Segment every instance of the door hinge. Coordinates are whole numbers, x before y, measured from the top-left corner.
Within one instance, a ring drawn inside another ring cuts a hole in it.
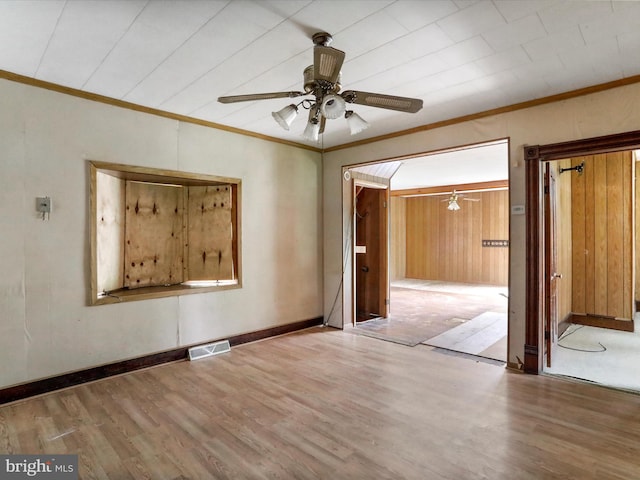
[[[385,304],[385,305],[389,306],[390,304],[390,299],[386,298],[384,302]]]
[[[546,185],[544,187],[544,194],[549,194],[549,187],[550,186]]]
[[[545,340],[549,340],[550,338],[550,331],[545,331],[544,334],[544,338]]]
[[[387,208],[387,201],[385,201],[387,200],[383,201],[383,208]]]

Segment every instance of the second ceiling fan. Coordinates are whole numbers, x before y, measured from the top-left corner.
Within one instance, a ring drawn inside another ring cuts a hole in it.
[[[220,103],[231,103],[280,98],[293,98],[312,95],[312,99],[305,99],[296,104],[291,104],[272,114],[274,118],[285,130],[289,130],[300,106],[309,111],[308,121],[303,136],[307,140],[318,141],[319,136],[324,130],[326,119],[336,119],[345,116],[352,135],[360,132],[368,127],[368,123],[352,110],[347,110],[347,103],[352,103],[410,113],[416,113],[423,107],[423,101],[419,99],[352,90],[347,90],[340,93],[341,87],[340,80],[341,70],[345,57],[345,52],[329,46],[333,37],[325,32],[317,32],[312,38],[314,45],[314,63],[305,69],[303,75],[303,91],[261,93],[218,97]]]
[[[447,209],[451,211],[456,211],[461,209],[458,202],[460,199],[473,202],[479,202],[481,199],[473,198],[467,198],[466,195],[458,193],[456,190],[453,190],[449,197],[440,201],[444,202],[448,202]]]

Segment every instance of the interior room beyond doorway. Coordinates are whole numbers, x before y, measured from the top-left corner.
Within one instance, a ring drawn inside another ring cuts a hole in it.
[[[485,285],[411,279],[405,279],[391,281],[391,292],[392,306],[387,318],[378,318],[358,324],[358,330],[364,335],[409,346],[425,345],[505,362],[507,352],[507,287]]]
[[[550,162],[545,165],[546,182],[555,184],[555,200],[545,212],[546,223],[550,217],[555,221],[554,240],[546,242],[549,247],[545,258],[551,258],[557,282],[550,291],[557,300],[552,306],[555,310],[546,323],[551,323],[551,331],[558,331],[559,338],[552,334],[546,352],[545,373],[580,379],[612,387],[640,391],[637,369],[640,347],[640,336],[634,323],[638,320],[637,303],[639,288],[637,247],[638,184],[635,180],[639,153],[630,149],[579,156]]]
[[[371,214],[363,208],[354,189],[354,205],[361,205],[354,213],[355,236],[354,253],[354,316],[357,333],[411,346],[426,345],[507,361],[508,256],[509,248],[508,141],[502,140],[458,150],[398,161],[367,165],[350,169],[354,179],[389,185],[389,283],[386,300],[388,311],[383,314],[359,311],[358,290],[358,285],[369,272],[368,245],[363,236],[358,234],[359,224],[364,225]]]

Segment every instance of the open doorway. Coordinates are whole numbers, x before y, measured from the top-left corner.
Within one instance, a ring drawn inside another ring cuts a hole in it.
[[[640,390],[640,381],[637,377],[637,365],[640,360],[640,335],[634,335],[634,318],[636,311],[634,289],[636,275],[634,221],[637,201],[635,179],[636,151],[607,152],[544,163],[545,175],[545,219],[546,265],[549,299],[545,307],[547,311],[545,330],[551,333],[546,338],[545,372],[573,377],[624,388]],[[632,358],[634,352],[638,352],[637,358]],[[559,338],[556,329],[561,332]]]
[[[388,256],[388,291],[378,296],[388,307],[385,315],[374,315],[359,306],[363,302],[357,298],[368,288],[362,272],[371,263],[369,246],[358,238],[358,224],[369,211],[359,207],[354,210],[355,234],[353,271],[355,319],[356,330],[363,334],[411,346],[423,345],[485,357],[505,362],[507,355],[508,258],[509,246],[508,140],[501,140],[450,151],[349,168],[357,192],[366,193],[365,185],[357,186],[359,179],[388,186],[389,206],[387,210],[389,247]],[[356,194],[355,205],[360,204]]]
[[[545,372],[636,391],[640,390],[637,367],[640,357],[640,334],[634,331],[638,293],[637,273],[638,268],[637,233],[638,197],[636,177],[640,131],[551,145],[524,147],[527,164],[527,320],[525,354],[525,369],[532,373]]]

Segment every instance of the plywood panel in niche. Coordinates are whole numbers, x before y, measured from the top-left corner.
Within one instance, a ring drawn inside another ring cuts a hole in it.
[[[232,221],[232,189],[230,185],[219,185],[221,186],[189,187],[188,200],[188,264],[189,280],[217,280],[233,278],[233,253],[232,246],[233,242]]]
[[[131,181],[126,181],[125,257],[124,286],[131,288],[150,286],[177,284],[183,282],[183,217],[184,203],[182,186],[164,185]]]
[[[124,242],[124,216],[125,182],[121,179],[97,171],[96,178],[96,197],[97,205],[95,223],[96,227],[97,243],[96,253],[97,283],[99,291],[108,291],[121,288],[123,284]]]

